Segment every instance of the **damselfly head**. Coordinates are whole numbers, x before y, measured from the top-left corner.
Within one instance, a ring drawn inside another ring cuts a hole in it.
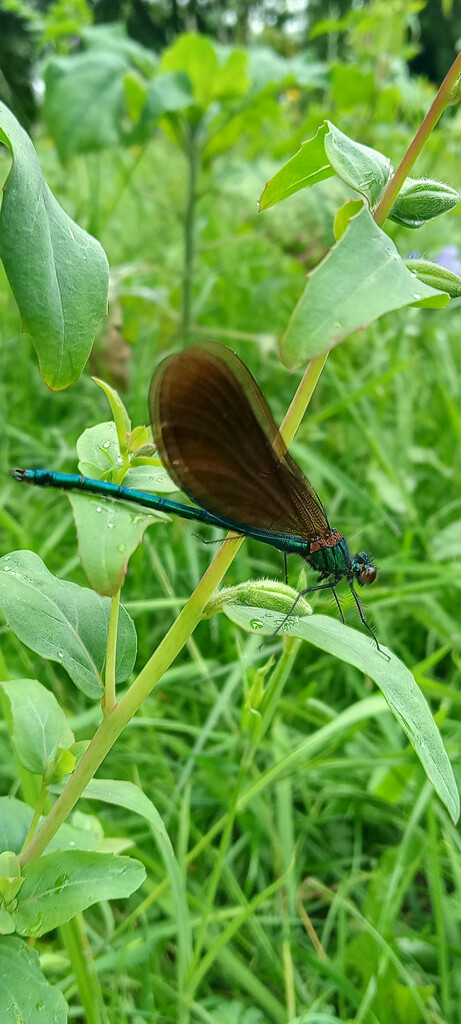
[[[351,573],[360,585],[365,585],[372,584],[377,579],[377,571],[370,558],[365,551],[360,551],[355,554],[351,561]]]

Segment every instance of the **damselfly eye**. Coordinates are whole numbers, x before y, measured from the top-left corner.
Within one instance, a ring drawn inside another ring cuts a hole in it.
[[[359,580],[360,584],[364,585],[373,583],[376,579],[377,575],[377,571],[375,567],[370,565],[362,569],[359,576]]]

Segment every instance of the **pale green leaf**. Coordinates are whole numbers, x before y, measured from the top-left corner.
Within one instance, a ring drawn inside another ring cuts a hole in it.
[[[0,558],[0,606],[7,622],[22,642],[43,657],[57,662],[63,666],[77,687],[90,698],[99,699],[102,692],[102,673],[105,657],[111,602],[90,590],[53,576],[35,552],[21,550]],[[136,654],[136,635],[133,623],[125,610],[121,607],[118,628],[116,666],[116,678],[118,682],[124,681],[132,670]]]
[[[0,687],[4,692],[9,703],[12,728],[12,741],[21,764],[34,774],[44,775],[56,757],[58,746],[67,748],[74,742],[74,735],[68,726],[66,718],[53,693],[47,689],[36,679],[16,679],[0,683]]]
[[[328,159],[337,175],[350,187],[364,196],[372,210],[376,207],[381,194],[389,180],[392,172],[391,161],[378,151],[356,142],[349,138],[331,123],[327,121],[328,132],[325,137],[325,151]]]
[[[375,682],[381,691],[394,715],[413,747],[429,779],[438,795],[447,808],[454,822],[459,818],[459,795],[452,768],[428,704],[409,669],[386,647],[381,644],[379,652],[370,636],[344,625],[333,618],[321,615],[303,617],[291,616],[282,626],[283,618],[275,612],[257,607],[250,608],[239,605],[225,605],[223,610],[232,621],[246,630],[269,636],[280,628],[280,635],[298,637],[356,668]]]
[[[23,867],[24,882],[17,898],[17,908],[13,916],[18,933],[25,936],[39,936],[64,923],[90,906],[102,900],[126,898],[141,885],[145,877],[145,870],[139,861],[130,858],[80,850],[76,851],[59,851],[47,854]]]
[[[84,231],[62,210],[44,180],[35,150],[29,137],[6,107],[0,103],[0,139],[12,150],[13,162],[5,187],[0,220],[0,254],[26,330],[31,336],[45,381],[51,389],[62,389],[77,379],[84,367],[92,347],[100,320],[107,313],[108,265],[104,251],[98,242]]]
[[[104,499],[70,490],[67,494],[72,507],[78,536],[80,561],[91,585],[99,594],[113,596],[123,585],[128,568],[129,559],[140,543],[147,528],[155,523],[168,521],[168,517],[163,513],[143,509],[138,505],[106,498]]]
[[[355,331],[366,326],[387,312],[409,305],[427,305],[442,308],[450,300],[447,295],[415,280],[400,256],[393,242],[376,224],[368,209],[364,208],[359,214],[351,219],[349,226],[338,242],[309,276],[307,284],[292,314],[282,344],[282,358],[290,370],[305,365],[307,361],[328,351]]]
[[[267,183],[259,201],[259,208],[261,212],[277,204],[302,189],[313,185],[333,175],[334,171],[325,153],[325,138],[327,131],[327,125],[323,124],[317,131],[313,138],[303,143],[300,149]]]
[[[51,984],[42,973],[38,952],[16,937],[0,938],[0,1016],[1,1024],[65,1024],[68,1019],[66,1002],[59,988]]]

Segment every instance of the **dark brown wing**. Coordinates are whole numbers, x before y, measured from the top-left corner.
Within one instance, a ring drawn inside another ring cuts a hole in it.
[[[238,523],[309,540],[330,532],[324,510],[312,487],[286,449],[266,401],[252,375],[236,354],[224,346],[210,342],[190,346],[182,352],[163,361],[153,376],[149,393],[149,408],[154,437],[161,459],[175,483],[198,504],[210,512]]]

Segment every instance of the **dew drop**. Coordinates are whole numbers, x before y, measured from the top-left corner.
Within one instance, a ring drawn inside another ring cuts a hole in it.
[[[421,294],[415,292],[414,294],[413,292],[413,299],[415,300],[419,300],[422,298]]]
[[[119,456],[117,456],[116,462],[119,464],[123,464],[123,458],[120,454]]]
[[[6,565],[6,566],[3,567],[5,572],[9,572],[11,571],[11,567]]]
[[[99,506],[96,509],[97,514],[102,512],[102,508],[103,507]]]
[[[65,654],[61,651],[58,651],[57,654],[58,658],[63,659],[64,655]]]
[[[259,629],[263,628],[264,623],[261,620],[257,619],[253,619],[251,620],[250,621],[250,625],[252,629]]]
[[[117,550],[120,554],[124,554],[126,549],[126,547],[124,544],[120,544],[117,546]]]
[[[112,529],[114,526],[115,525],[113,521],[112,523],[111,521],[107,523],[107,525],[108,529]]]
[[[107,449],[110,448],[110,441],[105,441],[103,444],[103,448]]]

